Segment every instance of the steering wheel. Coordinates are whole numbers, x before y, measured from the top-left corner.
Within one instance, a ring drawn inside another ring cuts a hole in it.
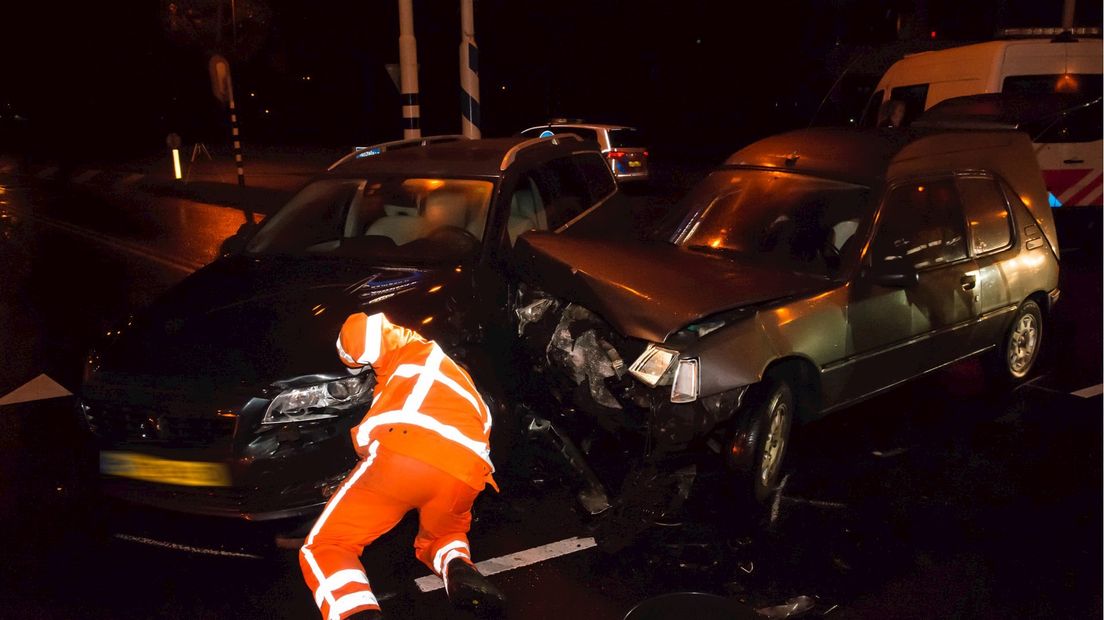
[[[447,241],[449,237],[455,238],[458,237],[463,238],[465,244],[475,245],[479,245],[479,240],[475,235],[465,228],[457,226],[447,225],[442,225],[433,230],[426,238],[437,240],[439,239]]]

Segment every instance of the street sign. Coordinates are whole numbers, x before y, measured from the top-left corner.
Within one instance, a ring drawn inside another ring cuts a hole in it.
[[[213,95],[217,99],[224,104],[228,104],[232,97],[232,91],[229,62],[222,55],[214,54],[209,61],[209,71]]]

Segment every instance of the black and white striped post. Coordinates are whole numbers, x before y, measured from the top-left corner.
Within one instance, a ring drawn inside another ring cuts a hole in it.
[[[474,29],[473,0],[460,0],[461,10],[460,76],[461,92],[461,122],[463,135],[472,139],[477,139],[481,137],[481,121],[480,117],[478,63],[479,58],[478,49],[475,42]]]
[[[229,97],[229,109],[231,125],[233,151],[237,174],[238,186],[245,187],[244,165],[240,139],[240,134],[238,120],[232,86],[231,85]]]
[[[400,27],[399,45],[400,65],[400,90],[403,119],[404,139],[421,138],[419,91],[418,84],[416,42],[414,34],[412,0],[398,0]]]

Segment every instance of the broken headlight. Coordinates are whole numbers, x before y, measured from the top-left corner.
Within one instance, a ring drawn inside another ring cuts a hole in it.
[[[286,389],[277,395],[269,405],[261,424],[271,424],[308,421],[332,418],[355,406],[367,403],[371,400],[373,382],[369,379],[374,375],[369,372],[362,372],[356,375],[328,381]]]
[[[532,323],[539,321],[544,315],[554,304],[554,300],[550,298],[542,298],[521,307],[518,307],[515,311],[518,321],[518,336],[522,335],[526,326]]]
[[[679,359],[676,367],[672,384],[671,401],[675,403],[686,403],[695,401],[698,397],[700,381],[699,368],[699,361],[695,358]]]
[[[629,369],[631,374],[648,385],[654,387],[661,382],[677,357],[679,352],[650,344]]]

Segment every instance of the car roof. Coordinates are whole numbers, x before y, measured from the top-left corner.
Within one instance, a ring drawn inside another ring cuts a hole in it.
[[[522,131],[527,131],[533,129],[549,127],[574,127],[613,130],[636,130],[636,128],[628,126],[622,125],[598,123],[574,122],[575,121],[565,122],[554,121],[545,124],[537,125],[528,128]]]
[[[375,155],[354,158],[329,172],[329,176],[355,176],[377,174],[421,174],[448,177],[502,177],[502,162],[511,150],[525,143],[533,143],[518,151],[516,156],[519,160],[537,152],[549,154],[559,151],[566,155],[579,150],[580,143],[576,141],[562,142],[558,140],[516,137],[473,140],[460,139],[452,141],[410,146],[388,150]]]

